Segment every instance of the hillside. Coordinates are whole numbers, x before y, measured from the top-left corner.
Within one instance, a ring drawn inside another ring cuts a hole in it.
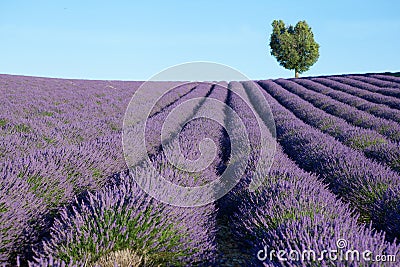
[[[156,264],[166,265],[261,266],[287,266],[276,257],[257,259],[261,249],[290,251],[311,248],[318,254],[325,250],[343,249],[370,250],[373,255],[400,255],[400,95],[400,77],[382,74],[346,75],[236,82],[201,83],[153,82],[142,106],[129,107],[130,100],[144,82],[136,81],[109,81],[43,78],[2,74],[0,78],[0,175],[0,264],[15,265],[17,259],[32,266],[55,266],[52,262],[74,262],[79,266],[93,266],[105,262],[130,262],[136,266]],[[248,145],[252,155],[239,183],[223,197],[201,206],[188,208],[169,205],[146,194],[137,183],[138,179],[151,179],[157,171],[170,182],[185,186],[198,187],[218,179],[237,158],[232,147],[237,137],[228,136],[230,132],[237,134],[242,124],[248,135]],[[203,170],[185,171],[171,165],[160,138],[163,124],[173,110],[189,100],[203,97],[223,102],[232,109],[208,105],[205,100],[186,110],[189,117],[209,110],[220,116],[214,120],[199,118],[187,123],[182,116],[183,131],[170,139],[180,142],[183,156],[194,161],[204,153],[197,147],[201,140],[208,138],[216,144],[216,155]],[[141,112],[152,95],[173,86],[177,86],[162,96],[151,110],[144,126],[146,137],[146,149],[152,164],[137,163],[134,168],[127,168],[127,150],[123,147],[122,132],[135,134],[140,121],[124,126],[124,116]],[[262,179],[262,185],[254,192],[247,190],[255,176]],[[263,135],[274,148],[266,152],[261,150]],[[229,112],[237,114],[242,123],[231,120]],[[264,163],[265,159],[273,149],[272,164]],[[263,115],[269,112],[273,115],[273,124]],[[257,163],[265,164],[265,169],[258,172]],[[325,264],[338,263],[331,259],[324,259]],[[346,240],[346,246],[339,247],[339,240]],[[226,125],[217,124],[218,120],[225,121]],[[298,261],[289,258],[290,265]],[[262,105],[266,99],[270,107]]]

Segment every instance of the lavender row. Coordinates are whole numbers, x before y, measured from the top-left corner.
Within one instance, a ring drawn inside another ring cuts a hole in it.
[[[382,95],[377,93],[369,92],[365,90],[354,87],[337,81],[341,78],[312,78],[311,80],[315,81],[334,89],[345,92],[350,94],[364,99],[374,103],[387,105],[389,108],[400,110],[400,99],[392,97]]]
[[[342,118],[356,126],[364,128],[368,128],[372,129],[396,142],[400,142],[400,125],[392,121],[386,120],[362,111],[349,105],[336,100],[322,93],[315,92],[304,87],[296,80],[285,80],[280,84],[285,84],[284,88],[289,91],[299,96],[312,104],[316,107],[321,109],[330,114]]]
[[[162,146],[159,139],[161,126],[165,122],[164,118],[155,118],[154,121],[147,123],[146,136],[154,148],[149,147],[149,151],[154,155],[152,158],[152,166],[147,166],[139,167],[137,175],[141,175],[152,174],[151,169],[156,168],[162,175],[165,178],[171,182],[183,186],[200,186],[217,179],[218,169],[223,163],[223,152],[219,143],[223,140],[224,135],[222,126],[217,124],[212,120],[201,118],[196,119],[185,124],[182,130],[179,134],[172,137],[170,143],[176,141],[180,143],[181,152],[185,159],[191,160],[195,160],[203,156],[198,147],[200,141],[206,137],[212,140],[219,150],[216,155],[216,157],[208,167],[200,172],[195,173],[191,172],[187,172],[183,169],[177,169],[173,167],[163,153],[171,147]],[[227,94],[227,90],[217,85],[213,85],[207,95],[207,100],[214,99],[224,102]],[[211,237],[215,237],[214,231],[217,231],[218,226],[217,222],[206,225],[210,230],[201,230]],[[193,109],[194,115],[198,113],[203,114],[204,102],[199,102],[198,108]],[[212,264],[217,254],[216,250],[214,255],[206,260],[203,257],[202,263]],[[182,115],[184,112],[173,120],[182,125],[179,121],[187,121]],[[222,115],[221,111],[211,111],[214,119],[218,119],[214,116]],[[199,208],[195,207],[189,209],[193,214],[197,214]],[[202,84],[198,86],[205,89],[210,87],[206,84]],[[191,259],[188,263],[195,264],[200,261]],[[197,221],[201,221],[201,217],[193,221],[193,225]],[[174,195],[174,198],[179,198],[181,195]],[[217,243],[215,243],[216,249],[218,249]],[[155,140],[151,141],[152,136]],[[219,211],[214,215],[217,216]],[[167,195],[171,192],[166,192]]]
[[[87,176],[88,179],[84,179],[75,181],[73,182],[78,182],[83,181],[89,184],[90,180],[90,174],[89,176],[87,172],[81,174],[79,170],[77,170],[73,169],[73,165],[82,167],[81,170],[85,170],[85,164],[81,164],[72,158],[71,160],[71,157],[65,157],[65,151],[61,150],[62,151],[56,151],[52,154],[57,155],[58,155],[62,158],[64,155],[66,162],[70,163],[72,168],[68,171],[72,172],[72,176],[75,178],[80,177]],[[44,178],[39,180],[49,182],[44,185],[47,186],[52,190],[41,190],[44,189],[39,186],[39,190],[43,192],[54,192],[54,188],[70,188],[71,186],[63,183],[64,179],[54,179],[54,181],[52,178],[56,178],[61,175],[55,175],[55,177],[54,176],[50,177],[50,179],[47,177]],[[92,152],[97,152],[101,151],[105,153],[109,156],[111,156],[109,152],[111,151],[117,153],[111,153],[115,155],[115,154],[119,156],[119,159],[121,159],[120,156],[122,155],[122,151],[120,151],[118,142],[114,142],[115,147],[115,150],[110,149],[106,147],[101,147],[95,146],[94,149],[88,151],[89,154],[93,153],[92,156],[97,154]],[[36,164],[35,160],[29,159],[24,160],[29,163],[31,165],[29,169],[25,170],[25,166],[24,164],[20,164],[22,168],[18,168],[23,170],[25,171],[21,174],[19,171],[17,175],[22,176],[27,176],[29,180],[29,178],[31,173],[34,173],[35,168],[37,168],[41,166],[41,164]],[[52,153],[49,154],[47,150],[44,155],[40,158],[43,160],[50,160],[54,158],[56,163],[55,165],[53,164],[54,167],[63,167],[64,163],[55,157],[51,157]],[[84,188],[95,190],[92,186],[92,188],[88,188],[87,184],[86,185],[78,184],[75,183],[74,187],[78,188],[81,190],[86,189]],[[96,177],[100,174],[98,173],[102,174],[101,171],[95,169],[89,168],[87,168],[89,172],[90,171],[94,171],[94,174],[96,178],[100,178],[101,177]],[[207,91],[204,91],[204,93],[196,94],[189,96],[188,97],[204,96]],[[73,190],[69,190],[69,195],[64,197],[67,199],[73,196]],[[18,166],[16,166],[15,162],[14,162],[10,165],[13,166],[14,174],[16,174],[15,170],[16,171]],[[95,156],[94,156],[99,162],[97,163],[106,162],[108,162],[105,160],[100,160],[102,159]],[[80,154],[77,158],[81,159],[85,161]],[[56,187],[52,182],[53,181],[58,184],[57,185]],[[47,199],[51,200],[55,198],[50,197]],[[44,165],[49,166],[49,163],[47,163]],[[68,154],[70,154],[74,155],[74,153],[69,153],[68,151]],[[88,146],[90,147],[94,144],[92,144]],[[171,105],[169,108],[173,108]],[[90,166],[86,164],[86,167]],[[51,169],[49,169],[49,170],[51,174]],[[104,167],[108,166],[106,164]],[[90,158],[91,160],[94,158]],[[50,166],[52,166],[52,164],[50,164]],[[120,168],[118,169],[121,169],[121,165]],[[36,175],[39,177],[41,176]],[[9,175],[9,173],[6,174]],[[177,102],[176,105],[178,104]],[[159,114],[161,113],[156,113]],[[97,179],[100,180],[102,179]],[[103,182],[104,184],[104,179]]]
[[[379,79],[383,76],[379,75],[367,75],[369,76],[363,75],[352,75],[348,77],[350,77],[353,79],[359,80],[365,82],[382,88],[383,89],[389,89],[400,88],[400,80],[394,81],[385,80]]]
[[[195,90],[174,102],[170,105],[165,108],[161,113],[158,113],[154,116],[148,118],[145,123],[146,131],[145,139],[157,141],[154,145],[150,142],[145,142],[149,145],[148,150],[148,154],[157,154],[161,143],[161,129],[160,125],[162,125],[171,111],[178,106],[188,100],[197,98],[206,97],[210,95],[213,89],[212,85],[206,84],[199,84]],[[199,99],[197,102],[199,107],[202,105]],[[182,114],[190,117],[193,114]],[[138,128],[141,128],[141,125],[138,125]],[[179,118],[183,120],[186,118]],[[137,109],[134,106],[133,109]],[[129,107],[127,111],[129,113]],[[132,127],[136,127],[134,124]]]
[[[314,249],[317,253],[330,247],[335,250],[335,240],[346,237],[349,243],[361,251],[372,248],[375,253],[384,251],[395,254],[400,253],[400,247],[386,242],[383,233],[374,233],[363,225],[357,225],[357,217],[352,212],[347,205],[338,200],[315,176],[305,172],[301,169],[283,153],[282,148],[278,145],[271,169],[261,176],[263,183],[257,191],[241,194],[241,200],[232,220],[233,230],[238,239],[247,243],[248,252],[251,257],[245,266],[260,266],[263,262],[257,258],[257,254],[266,247],[271,251],[286,250],[304,248]],[[253,90],[248,90],[250,101],[261,115],[270,111],[262,103]],[[247,114],[242,117],[250,132],[256,132],[259,127],[251,114]],[[246,107],[241,102],[233,101],[231,106],[241,114],[246,113]],[[274,266],[287,266],[275,258],[271,260],[265,260],[264,264],[274,264]],[[321,233],[313,230],[320,227],[325,231]],[[264,123],[270,125],[268,118]],[[257,173],[253,175],[261,175]]]
[[[376,74],[372,74],[374,75],[369,75],[369,76],[382,80],[396,83],[396,84],[400,83],[400,78],[398,76],[388,75]]]
[[[122,155],[122,150],[119,144],[121,135],[115,134],[108,137],[103,137],[76,145],[65,146],[57,148],[50,148],[10,161],[6,161],[0,165],[0,171],[1,175],[4,180],[24,180],[28,181],[35,193],[46,199],[46,207],[53,208],[69,199],[76,190],[84,189],[88,187],[101,187],[108,176],[124,168],[125,164]],[[87,179],[80,179],[83,175]]]
[[[362,76],[331,76],[330,78],[337,81],[351,86],[371,92],[380,94],[386,96],[391,97],[400,98],[400,90],[392,88],[383,88],[375,85],[372,83],[376,82],[376,79],[368,77]]]
[[[241,119],[244,123],[249,140],[250,146],[250,155],[246,172],[246,176],[241,181],[242,185],[238,189],[247,191],[249,186],[251,187],[253,182],[253,185],[257,186],[257,180],[253,180],[252,177],[257,176],[262,176],[267,173],[273,161],[273,156],[275,152],[276,142],[276,131],[274,122],[272,116],[272,112],[268,106],[264,106],[262,116],[260,117],[251,105],[251,101],[243,87],[239,82],[230,82],[229,87],[231,94],[228,102],[227,103]],[[240,195],[240,192],[233,191],[231,195],[235,197],[236,194]],[[239,127],[235,125],[231,125],[232,128]],[[240,202],[240,197],[236,199]],[[264,122],[263,120],[267,121],[268,123]]]
[[[245,92],[238,82],[230,82],[228,86],[229,90],[226,102],[228,106],[225,111],[226,126],[228,130],[233,136],[229,135],[229,139],[245,140],[250,145],[240,149],[247,162],[240,167],[243,172],[241,178],[235,186],[225,195],[217,201],[218,212],[217,219],[218,228],[217,237],[219,252],[219,256],[217,259],[218,266],[246,266],[252,257],[245,248],[244,242],[233,235],[234,231],[232,224],[232,216],[242,200],[243,196],[248,193],[249,187],[252,183],[252,174],[260,170],[256,167],[261,166],[261,172],[267,172],[270,164],[273,159],[271,155],[275,149],[274,143],[272,142],[270,149],[262,149],[264,143],[261,132],[268,132],[269,129],[258,127],[258,121],[251,109],[250,103],[248,100]],[[248,125],[241,125],[244,120],[253,122],[255,127],[248,127]],[[235,162],[235,158],[230,157],[228,163]],[[233,120],[234,114],[240,118],[240,120]],[[245,131],[240,131],[242,126],[245,126]],[[229,144],[225,144],[224,147],[229,147]]]
[[[269,103],[273,112],[277,130],[277,137],[285,152],[303,169],[317,173],[324,182],[328,184],[331,190],[345,201],[350,203],[360,214],[362,221],[369,222],[378,230],[384,230],[391,238],[400,236],[399,222],[400,206],[400,184],[399,175],[390,169],[367,158],[359,152],[345,146],[332,137],[325,134],[304,123],[293,114],[282,106],[270,95],[266,91],[262,91]],[[271,81],[263,81],[259,83],[265,88],[277,86]],[[245,84],[248,90],[259,90],[261,89]]]
[[[159,84],[161,85],[156,86],[152,85],[156,82],[152,82],[151,86],[154,91],[154,87],[157,88],[163,86],[161,87],[169,88],[168,92],[161,97],[157,102],[150,112],[149,117],[151,117],[157,114],[158,113],[162,112],[162,110],[176,102],[179,98],[181,98],[185,96],[194,90],[198,84],[196,83],[179,83],[181,82],[167,83],[163,82]]]
[[[295,90],[300,86],[290,81],[282,80],[276,80],[274,86],[264,86],[264,89],[284,106],[298,117],[308,124],[336,138],[346,145],[354,149],[362,152],[368,157],[374,159],[379,162],[386,164],[394,170],[400,172],[400,149],[398,144],[392,142],[374,131],[353,126],[349,124],[343,119],[333,116],[315,107],[310,103],[304,100],[298,96],[284,89]]]
[[[295,82],[301,85],[310,90],[312,90],[328,96],[334,99],[354,107],[358,109],[382,118],[395,121],[395,122],[400,123],[400,111],[390,108],[385,105],[372,103],[366,100],[350,94],[330,88],[329,86],[321,84],[322,83],[315,82],[310,79],[297,79]]]
[[[13,181],[5,179],[1,182],[0,193],[0,263],[5,263],[16,254],[11,253],[25,245],[26,239],[30,240],[32,239],[31,235],[32,227],[30,222],[43,215],[46,211],[41,199],[37,198],[34,193],[30,189],[30,185],[25,181],[21,179]]]

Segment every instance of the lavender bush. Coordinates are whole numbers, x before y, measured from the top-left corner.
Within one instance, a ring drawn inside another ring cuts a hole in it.
[[[94,194],[89,193],[85,200],[76,200],[72,206],[63,208],[60,212],[60,217],[56,219],[51,229],[50,239],[43,241],[43,252],[37,253],[38,261],[50,256],[66,261],[94,263],[102,257],[113,251],[117,251],[125,249],[131,249],[148,261],[178,265],[184,265],[184,262],[195,262],[208,258],[214,248],[212,236],[212,229],[208,228],[212,224],[213,210],[212,205],[200,208],[195,211],[189,209],[172,207],[157,201],[144,193],[136,184],[130,175],[126,173],[120,173],[116,178],[119,185],[111,185]]]

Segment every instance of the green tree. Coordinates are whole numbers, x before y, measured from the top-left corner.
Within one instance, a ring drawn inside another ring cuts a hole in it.
[[[280,65],[287,69],[295,70],[295,77],[298,78],[300,73],[307,71],[319,58],[319,44],[314,40],[314,36],[306,21],[299,21],[294,28],[291,24],[287,28],[282,20],[274,20],[272,24],[273,30],[270,39],[271,54],[276,58]]]

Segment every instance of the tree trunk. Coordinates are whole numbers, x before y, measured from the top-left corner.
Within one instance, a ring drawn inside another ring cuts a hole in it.
[[[296,69],[295,72],[295,78],[299,78],[299,73]]]

